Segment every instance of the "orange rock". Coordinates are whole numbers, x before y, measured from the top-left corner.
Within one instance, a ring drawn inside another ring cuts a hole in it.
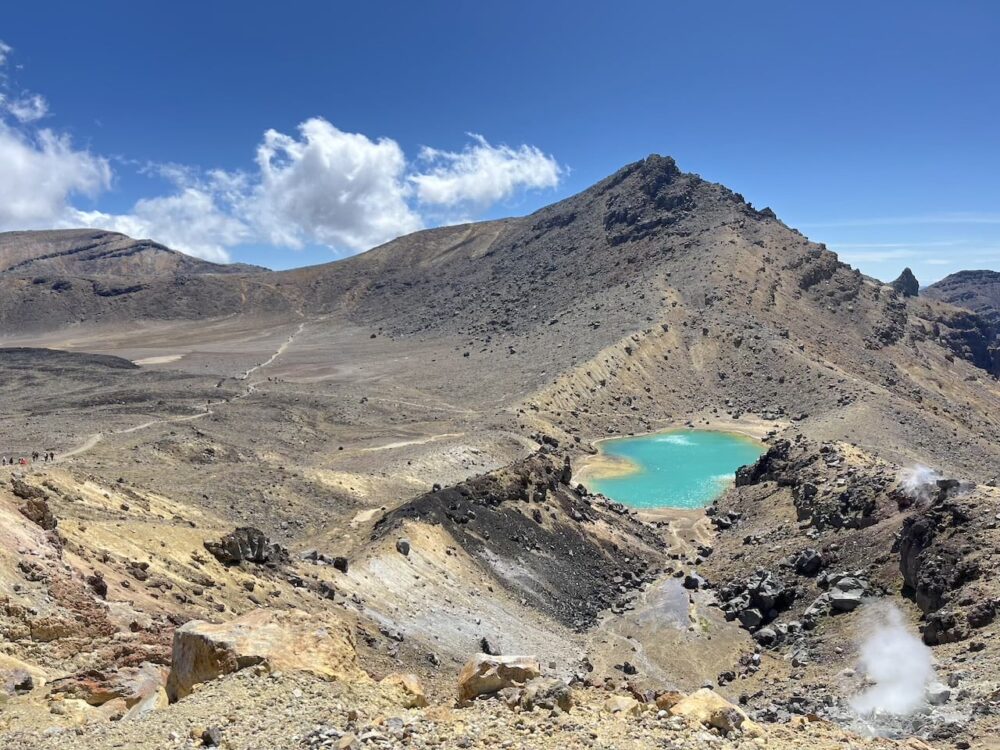
[[[423,687],[417,675],[410,673],[393,673],[388,675],[380,681],[381,685],[395,689],[403,695],[402,705],[406,708],[419,708],[426,707],[428,703]]]
[[[195,685],[250,666],[263,664],[272,670],[309,672],[328,679],[362,681],[369,679],[358,665],[352,631],[331,613],[312,615],[296,610],[276,610],[260,609],[225,623],[213,624],[202,621],[190,621],[175,631],[167,693],[172,702],[189,695]]]
[[[459,675],[459,701],[463,702],[481,695],[495,693],[505,688],[522,686],[531,679],[540,676],[540,667],[537,657],[529,656],[499,656],[484,654],[478,654],[465,664]]]

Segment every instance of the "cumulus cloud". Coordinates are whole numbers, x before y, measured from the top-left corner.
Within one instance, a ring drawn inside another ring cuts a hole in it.
[[[211,193],[195,187],[187,187],[173,195],[139,200],[129,214],[117,215],[94,211],[72,211],[66,224],[87,226],[120,232],[135,238],[150,238],[168,246],[209,261],[224,263],[231,260],[228,248],[252,239],[252,234],[244,223],[226,214]]]
[[[343,131],[318,116],[301,123],[295,136],[269,129],[256,149],[255,170],[248,172],[213,171],[202,175],[190,167],[173,164],[147,166],[144,171],[152,171],[176,184],[179,192],[173,196],[140,201],[129,215],[112,216],[95,212],[77,215],[88,224],[151,237],[202,258],[219,261],[228,258],[227,248],[250,240],[295,249],[311,244],[325,245],[341,253],[363,250],[424,227],[426,221],[415,205],[481,208],[511,196],[519,189],[556,186],[562,167],[533,146],[494,146],[478,135],[464,151],[448,152],[424,148],[418,160],[421,171],[414,170],[397,141]]]
[[[515,148],[504,145],[494,147],[482,135],[470,134],[473,142],[457,153],[426,147],[421,150],[420,158],[426,165],[426,171],[410,175],[409,180],[415,186],[418,199],[424,203],[451,207],[467,204],[485,206],[507,199],[520,189],[552,188],[557,185],[563,170],[555,159],[533,146],[525,145]]]
[[[312,118],[299,125],[299,138],[268,129],[256,152],[260,181],[238,209],[271,243],[296,248],[310,242],[355,250],[365,249],[421,227],[423,222],[407,203],[407,188],[404,179],[406,159],[398,143],[385,137],[374,141],[362,134],[341,131],[322,118]]]
[[[46,128],[24,127],[45,116],[48,110],[46,100],[40,95],[27,93],[12,96],[5,68],[12,51],[10,46],[0,40],[0,229],[19,229],[54,226],[66,213],[74,196],[95,196],[110,185],[112,174],[107,160],[88,151],[75,148],[68,136]]]
[[[49,113],[47,100],[39,94],[15,91],[6,72],[13,49],[0,40],[0,230],[79,226],[101,228],[155,240],[198,257],[224,263],[232,247],[252,242],[296,249],[311,244],[325,245],[342,254],[363,250],[425,226],[437,206],[436,222],[475,218],[475,213],[524,189],[556,187],[564,169],[535,146],[494,146],[479,134],[460,152],[423,147],[415,163],[408,161],[401,146],[393,139],[343,131],[319,116],[300,123],[295,136],[268,129],[257,147],[254,168],[244,171],[207,170],[176,164],[145,165],[138,171],[165,179],[174,186],[168,194],[140,198],[126,214],[82,209],[73,204],[76,197],[94,198],[114,185],[110,160],[74,146],[69,136],[36,124]]]
[[[75,195],[93,196],[110,186],[112,174],[108,161],[85,150],[76,150],[68,137],[44,128],[33,134],[21,132],[0,121],[0,227],[7,229],[50,227],[59,222],[68,212],[70,199]]]

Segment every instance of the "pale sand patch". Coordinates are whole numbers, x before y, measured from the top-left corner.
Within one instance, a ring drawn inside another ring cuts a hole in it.
[[[350,528],[357,528],[361,525],[370,522],[377,514],[384,512],[385,508],[384,506],[358,512],[353,518],[350,523]]]
[[[640,471],[640,466],[628,460],[601,452],[597,454],[583,457],[577,461],[578,469],[573,474],[572,481],[582,483],[586,485],[588,480],[614,478],[631,475]]]
[[[175,354],[171,355],[166,355],[149,357],[141,359],[133,360],[133,363],[140,366],[149,365],[166,364],[180,360],[185,355],[181,354]]]

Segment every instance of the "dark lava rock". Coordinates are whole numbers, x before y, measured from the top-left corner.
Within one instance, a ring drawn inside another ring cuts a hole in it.
[[[87,585],[100,597],[105,598],[108,591],[108,586],[102,574],[98,573],[94,573],[86,578]]]
[[[397,551],[404,556],[408,556],[411,546],[409,540],[405,538],[399,538],[396,542],[395,546]]]
[[[34,523],[46,531],[50,531],[56,528],[58,522],[44,497],[40,498],[32,497],[19,507],[19,512]]]
[[[692,590],[698,590],[701,585],[701,579],[697,575],[691,574],[685,575],[682,585],[685,589]]]
[[[889,285],[904,297],[917,297],[919,290],[919,283],[910,268],[906,267],[899,276]]]
[[[796,573],[803,576],[813,576],[817,574],[823,566],[823,557],[814,549],[808,548],[800,552],[794,557],[793,564]]]
[[[221,728],[217,727],[211,727],[204,730],[201,736],[202,747],[221,747],[223,740],[223,733]]]
[[[507,563],[525,571],[524,577],[493,575],[491,583],[575,630],[593,626],[603,611],[629,608],[630,593],[656,579],[665,544],[659,534],[623,506],[592,496],[584,497],[565,481],[563,456],[540,452],[504,467],[442,489],[416,497],[379,519],[373,528],[372,539],[397,539],[405,524],[414,521],[442,526],[463,550],[489,571],[498,571]],[[545,523],[535,522],[536,509]]]
[[[240,527],[225,536],[218,542],[206,541],[203,546],[221,562],[226,565],[238,564],[244,562],[279,564],[289,561],[287,551],[279,545],[271,542],[263,532],[253,527]]]
[[[943,607],[951,592],[979,576],[980,572],[976,563],[968,559],[963,551],[967,544],[966,526],[973,518],[973,510],[952,497],[956,487],[951,481],[938,484],[939,490],[930,507],[921,514],[906,518],[896,546],[900,556],[900,569],[907,587],[913,591],[918,606],[927,614]]]
[[[19,477],[15,476],[11,476],[12,491],[15,496],[21,499],[26,500],[36,499],[41,500],[47,500],[47,493],[41,488],[29,484]]]
[[[751,631],[775,619],[780,612],[788,609],[794,600],[796,593],[794,589],[786,586],[773,572],[760,570],[744,581],[733,581],[722,586],[719,591],[720,605],[729,620],[739,619],[742,626]]]

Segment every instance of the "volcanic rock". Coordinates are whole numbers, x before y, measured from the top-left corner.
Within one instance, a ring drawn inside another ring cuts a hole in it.
[[[352,631],[330,614],[309,614],[296,610],[260,609],[224,623],[215,624],[194,620],[175,630],[167,692],[172,702],[189,695],[196,684],[261,663],[271,670],[306,671],[328,679],[364,679],[357,663]]]
[[[540,667],[536,657],[515,655],[501,656],[478,654],[468,661],[459,674],[458,683],[459,702],[464,702],[481,695],[488,695],[509,687],[522,687],[529,681],[540,676]]]
[[[288,561],[287,551],[277,544],[271,542],[263,532],[253,527],[240,527],[226,535],[218,542],[208,541],[204,543],[205,548],[222,563],[226,565],[238,564],[245,561],[256,563],[269,563],[276,564]]]
[[[909,267],[906,267],[901,273],[890,285],[904,297],[913,297],[917,296],[920,286],[918,281]]]

